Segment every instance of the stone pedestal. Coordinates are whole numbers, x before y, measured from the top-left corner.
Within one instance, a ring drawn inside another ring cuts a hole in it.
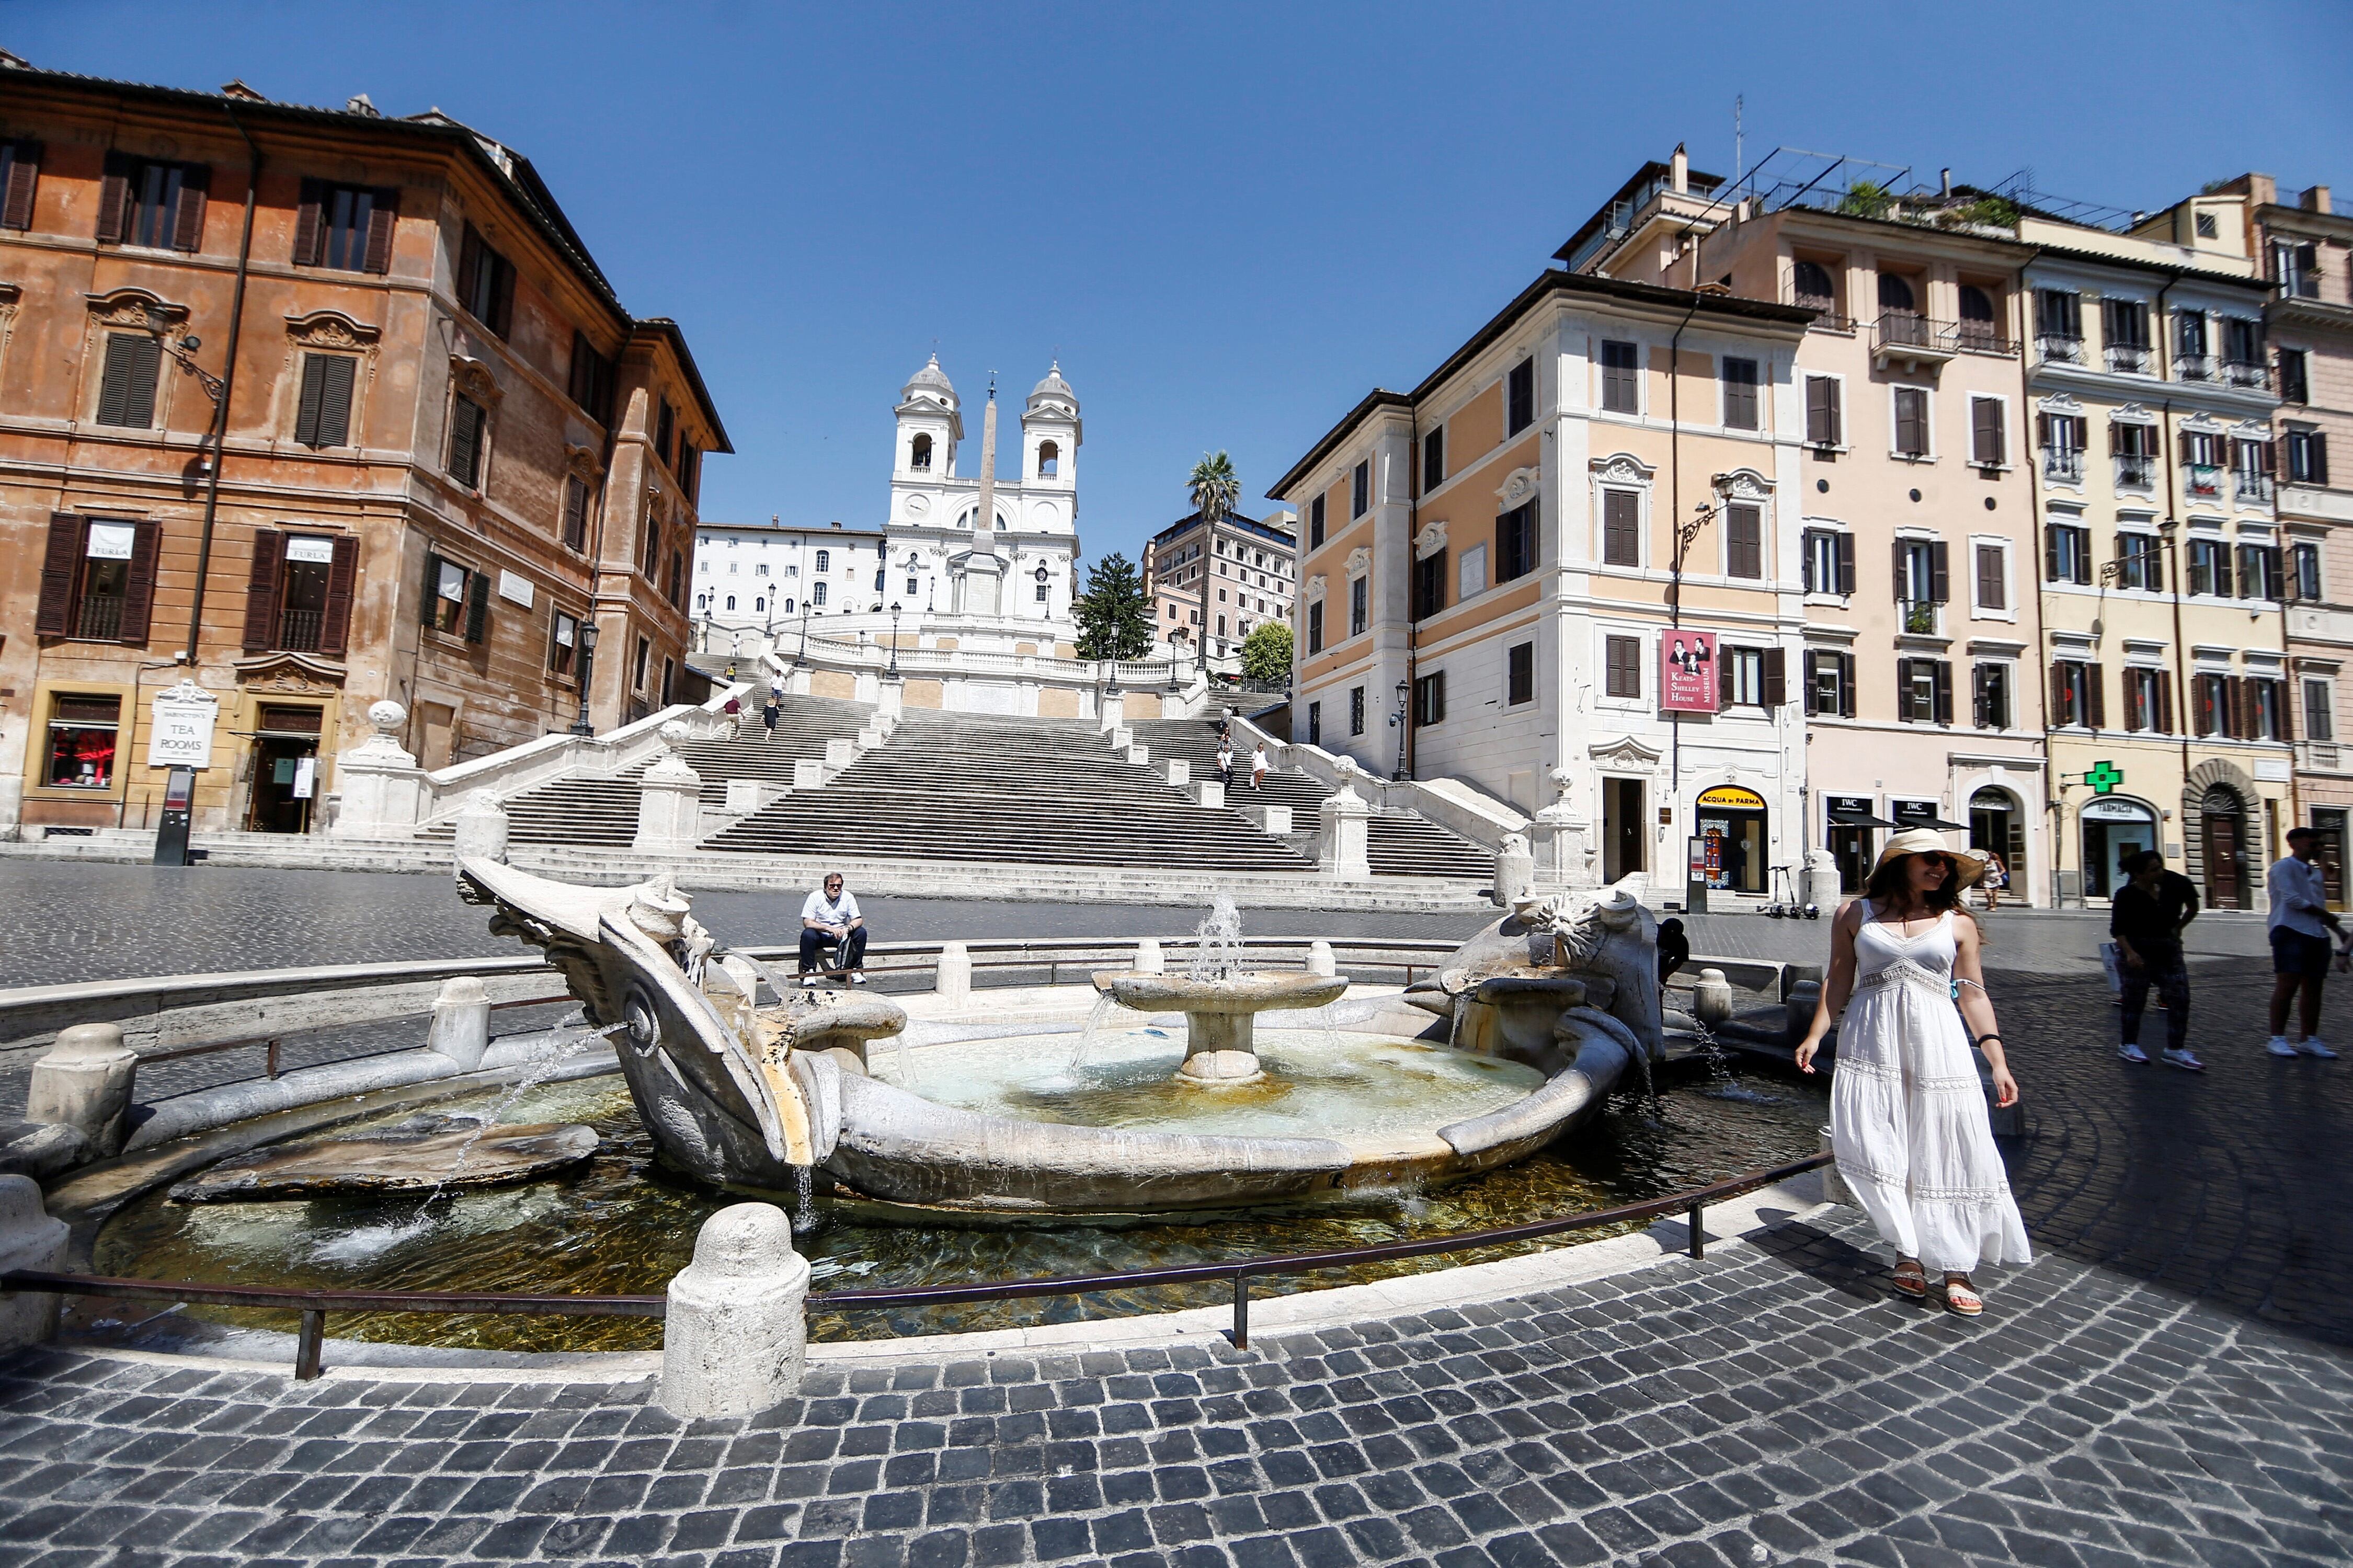
[[[1189,761],[1185,759],[1164,760],[1160,766],[1160,771],[1166,783],[1176,787],[1184,787],[1191,782],[1190,766]]]
[[[1166,973],[1166,957],[1161,944],[1157,939],[1146,938],[1139,941],[1132,967],[1137,973]]]
[[[802,1374],[806,1352],[805,1303],[810,1266],[794,1250],[790,1222],[773,1204],[745,1203],[722,1209],[702,1226],[691,1264],[670,1281],[659,1402],[663,1409],[682,1419],[751,1416],[774,1407],[794,1394]]]
[[[368,715],[377,732],[370,740],[336,756],[339,807],[331,835],[341,837],[408,837],[417,827],[429,803],[430,786],[425,770],[398,744],[397,732],[406,721],[406,710],[398,703],[384,700],[370,706]]]
[[[1149,748],[1142,744],[1131,744],[1125,750],[1125,759],[1130,765],[1145,766],[1149,764]]]
[[[797,790],[820,788],[826,783],[826,763],[814,759],[796,759],[793,764],[793,789]]]
[[[472,792],[455,823],[454,853],[459,858],[484,858],[502,862],[506,861],[511,823],[494,794],[486,788]]]
[[[1222,807],[1225,803],[1225,789],[1222,781],[1216,779],[1202,779],[1191,783],[1187,788],[1198,805],[1206,808]]]
[[[967,1000],[972,991],[972,967],[967,945],[960,940],[944,943],[936,969],[935,990],[944,999]]]
[[[1176,1075],[1178,1081],[1212,1086],[1232,1086],[1255,1081],[1263,1075],[1254,1050],[1254,1015],[1248,1013],[1187,1013],[1187,1054]]]
[[[1718,1029],[1731,1021],[1734,1012],[1732,991],[1723,970],[1710,967],[1699,970],[1694,990],[1693,1015],[1704,1026],[1711,1030]]]
[[[1814,848],[1807,851],[1804,859],[1803,880],[1800,895],[1804,901],[1825,910],[1834,910],[1841,897],[1839,872],[1835,857],[1826,849]]]
[[[859,744],[854,739],[838,737],[827,740],[825,747],[824,765],[828,774],[844,770],[856,761]]]
[[[1293,832],[1293,810],[1287,805],[1266,804],[1254,804],[1241,807],[1242,814],[1268,836],[1285,838]]]
[[[1124,727],[1115,727],[1107,731],[1110,744],[1114,751],[1125,751],[1134,744],[1133,731]]]
[[[60,1271],[64,1264],[69,1236],[68,1225],[46,1214],[39,1185],[23,1174],[0,1174],[0,1274],[11,1270]],[[32,1292],[0,1292],[0,1352],[37,1342],[51,1336],[58,1300],[56,1295]]]
[[[1535,884],[1535,861],[1525,836],[1514,833],[1506,835],[1495,856],[1493,895],[1495,903],[1501,908],[1511,909],[1516,900],[1530,896]]]
[[[752,815],[786,792],[786,788],[774,781],[762,779],[729,779],[725,784],[725,808],[728,814],[738,816]]]
[[[675,752],[663,757],[642,775],[638,823],[632,847],[637,853],[683,854],[693,851],[701,835],[701,777]]]
[[[1577,774],[1567,767],[1556,767],[1548,775],[1556,793],[1556,799],[1534,815],[1528,834],[1535,885],[1549,889],[1590,887],[1598,882],[1589,815],[1575,803]],[[1652,829],[1646,824],[1641,831],[1647,834]]]
[[[475,976],[455,976],[442,983],[430,1020],[427,1048],[454,1062],[460,1070],[471,1071],[479,1068],[490,1041],[491,1003],[483,982]]]
[[[111,1023],[75,1025],[61,1031],[51,1049],[33,1065],[26,1110],[26,1121],[70,1125],[82,1134],[96,1157],[110,1158],[121,1152],[126,1137],[138,1057],[124,1045],[122,1028]]]
[[[1369,805],[1351,787],[1346,786],[1325,799],[1319,807],[1320,827],[1319,861],[1324,876],[1345,879],[1368,879],[1371,874],[1368,854]]]
[[[903,712],[904,679],[887,679],[881,682],[878,701],[878,716],[896,721]]]
[[[1115,731],[1124,727],[1124,697],[1122,691],[1115,688],[1103,692],[1099,702],[1097,715],[1098,730],[1103,731]]]
[[[1318,939],[1311,942],[1305,963],[1306,972],[1312,974],[1330,976],[1336,975],[1336,964],[1334,952],[1328,941]]]

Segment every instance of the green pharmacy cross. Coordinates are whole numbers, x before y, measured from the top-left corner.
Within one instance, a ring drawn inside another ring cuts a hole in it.
[[[2124,782],[2124,774],[2111,761],[2101,760],[2095,763],[2084,776],[2084,782],[2092,787],[2095,794],[2104,795],[2112,793]]]

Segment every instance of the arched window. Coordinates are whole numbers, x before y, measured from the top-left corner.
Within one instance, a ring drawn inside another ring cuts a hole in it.
[[[736,598],[733,595],[727,595],[724,602],[724,608],[731,612],[736,609]]]
[[[765,612],[765,597],[755,597],[753,607],[754,612]]]
[[[790,597],[786,597],[783,605],[784,612],[788,615],[794,613],[795,607],[794,600]]]
[[[708,609],[711,595],[706,593],[697,595],[697,609]]]
[[[1059,466],[1059,450],[1057,443],[1050,440],[1041,443],[1038,450],[1038,473],[1039,477],[1057,477]]]
[[[830,550],[821,549],[817,552],[815,567],[816,571],[822,573],[830,570]],[[823,603],[820,596],[818,602]]]
[[[928,470],[932,466],[934,443],[929,434],[918,434],[913,438],[911,448],[911,468],[917,470]]]
[[[1797,303],[1823,310],[1831,309],[1835,297],[1831,275],[1826,268],[1813,261],[1798,260],[1793,268],[1793,285]]]
[[[1916,312],[1915,297],[1910,283],[1904,278],[1892,274],[1881,273],[1878,285],[1879,302],[1883,310]]]
[[[822,582],[817,582],[811,591],[810,601],[813,605],[824,605],[828,601],[828,584]]]
[[[1990,348],[1998,338],[1994,302],[1989,293],[1978,286],[1964,284],[1958,289],[1959,336],[1964,343],[1973,346]]]

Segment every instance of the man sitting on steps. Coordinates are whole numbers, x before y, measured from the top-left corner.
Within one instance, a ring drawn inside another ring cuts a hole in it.
[[[851,984],[867,984],[862,966],[868,937],[857,900],[844,889],[844,879],[839,872],[827,875],[822,890],[809,893],[803,907],[798,968],[802,985],[816,985],[820,955],[833,949],[838,961],[832,967],[847,973]]]

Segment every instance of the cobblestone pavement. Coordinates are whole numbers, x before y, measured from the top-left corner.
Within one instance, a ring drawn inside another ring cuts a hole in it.
[[[646,1387],[322,1383],[31,1352],[0,1370],[0,1563],[14,1564],[444,1563],[459,1558],[883,1568],[1091,1562],[1124,1567],[1433,1563],[1450,1568],[1577,1563],[1766,1563],[2335,1564],[2353,1552],[2353,1366],[2335,1352],[2104,1269],[2051,1258],[1998,1279],[1978,1325],[1892,1299],[1859,1225],[1831,1223],[1600,1282],[1499,1303],[1225,1347],[921,1363],[812,1373],[797,1400],[754,1421],[680,1423],[646,1405]]]

